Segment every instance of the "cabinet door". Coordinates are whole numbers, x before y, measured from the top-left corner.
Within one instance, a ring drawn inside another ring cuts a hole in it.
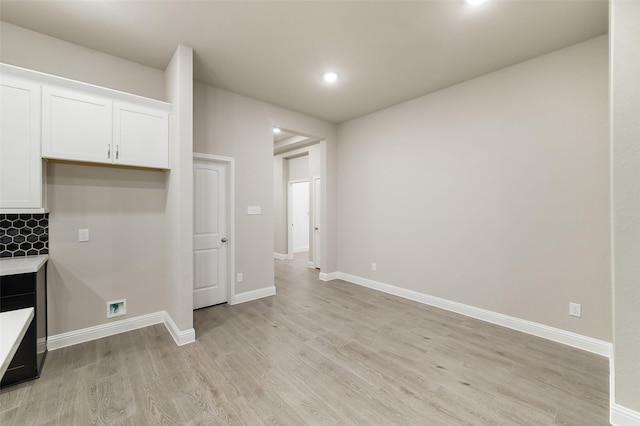
[[[114,102],[114,134],[115,164],[166,169],[169,169],[169,116],[167,112],[144,107],[127,103]]]
[[[112,140],[112,103],[109,99],[65,89],[44,86],[42,94],[42,119],[43,123],[42,136],[42,156],[46,158],[105,163],[111,163],[114,154],[111,146]]]
[[[0,208],[42,208],[42,162],[40,154],[40,86],[27,81],[2,76],[0,82]]]

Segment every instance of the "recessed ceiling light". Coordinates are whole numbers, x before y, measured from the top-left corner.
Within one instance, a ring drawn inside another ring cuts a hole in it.
[[[338,75],[334,72],[326,72],[323,76],[324,81],[328,83],[333,83],[337,81]]]
[[[276,134],[280,133],[281,131],[281,129],[276,127],[273,128],[273,133]]]
[[[478,5],[485,2],[487,0],[465,0],[466,2],[467,3],[471,5]]]

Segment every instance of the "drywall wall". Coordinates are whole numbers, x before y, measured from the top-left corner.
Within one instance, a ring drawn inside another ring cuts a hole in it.
[[[236,273],[243,273],[243,283],[236,283],[236,293],[241,293],[274,285],[273,244],[273,197],[272,176],[273,137],[272,126],[263,103],[250,98],[241,96],[203,84],[194,83],[194,152],[234,157],[236,174],[235,180],[236,198],[235,236],[236,258]],[[247,215],[247,206],[261,206],[261,215]]]
[[[164,248],[168,243],[166,233],[157,231],[165,227],[166,173],[80,165],[48,163],[48,194],[50,213],[50,260],[48,268],[48,328],[49,336],[106,323],[106,302],[123,298],[127,298],[127,315],[116,320],[165,310],[167,281],[167,257]],[[90,242],[78,242],[78,229],[90,229]]]
[[[293,180],[310,179],[310,160],[309,155],[304,155],[297,157],[291,158],[288,160],[289,168],[289,180]]]
[[[611,342],[609,232],[607,39],[606,35],[390,108],[338,126],[338,267],[339,271]],[[582,319],[568,316],[569,302],[582,303]],[[370,271],[371,262],[377,262],[377,272]]]
[[[236,283],[236,294],[274,285],[274,189],[273,126],[277,125],[327,139],[330,153],[335,153],[335,125],[276,107],[254,99],[196,82],[194,86],[194,152],[234,157],[236,161],[236,216],[235,221],[236,253],[236,272],[243,273],[243,283]],[[258,215],[247,215],[248,205],[260,205],[262,214]],[[335,211],[327,214],[334,221],[330,224],[335,227]],[[333,254],[335,249],[328,247],[328,251]]]
[[[612,103],[611,107],[612,133],[613,224],[614,329],[615,397],[613,402],[640,413],[640,43],[640,1],[615,1],[611,2],[611,49]]]
[[[166,88],[167,98],[172,104],[170,157],[171,169],[168,173],[167,194],[167,223],[165,229],[168,234],[167,255],[171,261],[167,266],[170,271],[169,279],[167,311],[179,329],[185,331],[192,329],[193,325],[193,49],[179,44],[166,70]]]
[[[288,161],[280,156],[274,156],[273,161],[273,186],[274,208],[274,257],[281,258],[286,256],[288,251],[287,232],[287,207],[286,203],[288,174]]]
[[[165,100],[164,71],[149,67],[93,50],[36,32],[6,22],[0,21],[0,62],[22,67],[71,79],[160,100]]]
[[[180,105],[172,118],[172,172],[115,169],[107,167],[49,163],[47,191],[50,211],[49,316],[49,334],[53,335],[160,311],[167,309],[180,330],[192,328],[191,264],[187,257],[191,255],[191,213],[189,180],[191,176],[192,76],[189,70],[189,48],[168,72],[167,89],[171,100]],[[0,60],[18,66],[159,99],[165,99],[165,72],[91,50],[5,23],[1,23]],[[127,316],[106,319],[106,301],[127,298]],[[78,243],[78,229],[89,228],[91,242]]]

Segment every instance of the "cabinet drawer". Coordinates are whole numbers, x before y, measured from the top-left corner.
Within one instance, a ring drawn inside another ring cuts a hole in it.
[[[3,312],[21,309],[29,307],[36,307],[36,298],[35,293],[26,293],[28,294],[23,294],[11,296],[4,296],[0,300],[0,312]]]
[[[35,293],[36,289],[36,272],[30,273],[11,275],[0,277],[0,294],[4,304],[4,299],[7,297],[25,294],[28,293]],[[23,307],[36,306],[34,305],[28,305]]]

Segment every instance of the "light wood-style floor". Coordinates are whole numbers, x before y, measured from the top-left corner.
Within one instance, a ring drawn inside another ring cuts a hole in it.
[[[277,296],[234,306],[222,305],[194,312],[197,343],[177,348],[163,324],[50,352],[41,379],[0,392],[0,425],[175,424],[301,425],[311,424],[520,425],[608,425],[608,361],[603,357],[339,281],[322,283],[302,259],[276,262]]]

